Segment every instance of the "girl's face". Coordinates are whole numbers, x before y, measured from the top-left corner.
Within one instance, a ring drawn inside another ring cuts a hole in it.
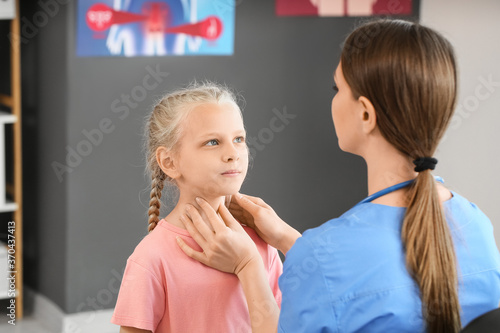
[[[356,154],[360,143],[361,123],[359,120],[359,111],[360,105],[359,101],[354,98],[352,92],[343,75],[340,62],[334,74],[335,85],[333,89],[337,91],[332,101],[331,108],[334,125],[340,148],[344,151]]]
[[[206,199],[233,194],[239,191],[247,173],[248,165],[248,150],[245,139],[246,134],[241,116],[238,110],[231,103],[217,104],[201,104],[192,110],[183,122],[183,133],[180,140],[180,146],[177,157],[177,165],[180,175],[176,180],[182,194],[190,196],[201,196]]]

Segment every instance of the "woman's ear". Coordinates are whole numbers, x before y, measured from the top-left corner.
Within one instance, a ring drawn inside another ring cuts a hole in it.
[[[170,178],[175,179],[179,177],[180,173],[177,167],[177,164],[172,151],[164,147],[159,147],[156,151],[156,159],[158,164],[164,173]]]
[[[362,96],[357,100],[360,102],[362,109],[362,115],[361,113],[362,121],[362,128],[364,133],[366,134],[370,134],[375,129],[377,124],[376,117],[376,113],[373,105],[370,100],[363,96]]]

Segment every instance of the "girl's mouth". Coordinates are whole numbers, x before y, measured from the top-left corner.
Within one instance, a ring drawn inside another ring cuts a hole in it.
[[[232,177],[237,176],[241,173],[240,171],[236,170],[229,170],[221,174],[224,176]]]

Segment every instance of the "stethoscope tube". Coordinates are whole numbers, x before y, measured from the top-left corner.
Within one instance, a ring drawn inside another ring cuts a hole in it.
[[[415,179],[410,179],[412,180],[405,181],[389,187],[379,191],[371,195],[370,195],[355,205],[357,206],[366,203],[370,202],[380,197],[395,191],[403,188],[413,183]],[[444,183],[443,177],[435,176],[434,177],[437,182]]]

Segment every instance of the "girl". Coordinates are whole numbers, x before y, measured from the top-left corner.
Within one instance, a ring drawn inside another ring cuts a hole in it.
[[[147,167],[152,179],[149,214],[149,233],[139,244],[127,262],[112,322],[122,326],[121,332],[250,332],[250,320],[244,294],[237,277],[207,267],[185,256],[176,244],[176,237],[180,237],[188,244],[196,248],[196,244],[185,229],[181,220],[187,205],[198,196],[203,197],[216,212],[224,205],[225,197],[237,193],[241,186],[247,172],[248,156],[242,115],[233,95],[229,90],[213,83],[196,84],[168,94],[155,107],[146,124],[146,151]],[[245,228],[261,256],[268,284],[278,305],[281,300],[277,279],[282,271],[282,265],[276,250],[269,246],[250,229]],[[179,198],[176,206],[164,219],[159,218],[161,192],[166,181],[171,182],[179,189]]]
[[[268,205],[258,198],[237,195],[232,212],[239,220],[254,227],[261,237],[288,255],[279,282],[283,297],[281,314],[276,305],[268,310],[265,323],[256,328],[256,332],[449,332],[455,333],[474,318],[498,307],[500,299],[500,255],[494,240],[491,223],[478,207],[460,195],[445,188],[431,173],[438,162],[433,156],[452,116],[456,100],[457,78],[454,52],[448,41],[437,32],[416,23],[397,20],[380,20],[362,25],[349,35],[344,45],[334,77],[336,94],[332,101],[331,110],[340,149],[364,157],[367,164],[369,196],[340,217],[300,234],[281,220]],[[180,245],[187,255],[213,267],[236,273],[242,284],[248,299],[257,302],[272,299],[264,278],[254,279],[265,274],[256,250],[229,213],[224,210],[222,217],[232,232],[226,232],[224,224],[207,204],[202,203],[203,217],[193,211],[185,222],[191,234],[195,235],[204,252],[199,253],[180,241]],[[223,246],[236,236],[240,237],[240,246],[236,249]],[[215,227],[215,233],[208,233],[204,221]],[[249,311],[256,313],[258,308],[249,306]]]

